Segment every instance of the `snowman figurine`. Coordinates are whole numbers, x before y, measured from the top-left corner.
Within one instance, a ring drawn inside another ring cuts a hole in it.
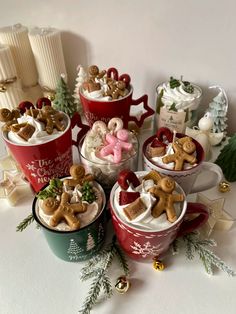
[[[198,127],[196,126],[192,128],[187,127],[185,133],[189,136],[193,138],[201,144],[203,148],[205,155],[205,160],[209,160],[211,158],[212,152],[212,146],[218,145],[222,140],[224,136],[224,132],[219,133],[215,133],[211,132],[211,130],[213,126],[213,120],[210,113],[208,112],[199,120],[198,125]]]

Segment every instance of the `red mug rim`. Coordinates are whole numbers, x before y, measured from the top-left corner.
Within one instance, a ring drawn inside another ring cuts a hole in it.
[[[156,167],[160,168],[166,171],[181,173],[185,173],[197,168],[198,167],[199,167],[204,160],[204,151],[200,143],[194,139],[192,137],[192,139],[195,144],[197,148],[196,150],[197,152],[197,156],[198,163],[194,166],[188,169],[178,170],[177,170],[166,168],[153,162],[147,154],[147,147],[149,143],[151,143],[154,138],[156,138],[156,135],[153,135],[145,140],[143,144],[142,150],[143,154],[148,161]],[[186,136],[186,134],[178,133],[176,133],[176,136],[179,136],[180,138]]]
[[[79,232],[89,227],[94,223],[96,222],[99,217],[103,214],[106,207],[106,201],[107,203],[106,196],[106,195],[103,188],[102,187],[97,181],[95,181],[103,193],[103,205],[101,210],[98,216],[96,216],[96,218],[88,224],[83,227],[78,229],[78,230],[67,231],[52,229],[48,227],[44,224],[42,222],[39,218],[36,212],[36,206],[39,200],[35,195],[32,205],[32,210],[33,216],[35,220],[40,226],[48,231],[58,234],[71,234],[77,232]],[[38,193],[47,187],[49,183],[42,187]],[[72,178],[67,176],[66,177],[62,177],[59,179],[66,178]]]
[[[19,143],[15,143],[8,139],[6,133],[7,135],[7,131],[2,131],[2,137],[4,140],[5,141],[11,145],[13,145],[17,147],[30,147],[42,145],[50,143],[52,141],[56,140],[66,133],[70,128],[71,126],[71,120],[69,116],[65,113],[63,112],[66,117],[68,124],[66,128],[62,133],[58,134],[58,136],[48,140],[44,142],[38,143],[27,144]]]
[[[80,96],[81,96],[87,100],[90,101],[102,103],[114,103],[119,101],[123,101],[122,100],[127,98],[131,96],[133,92],[133,88],[131,84],[129,84],[129,93],[125,96],[121,98],[117,99],[109,100],[108,101],[102,100],[97,99],[88,97],[82,92],[82,87],[80,87],[79,92]]]
[[[169,227],[159,230],[144,230],[138,227],[134,226],[131,225],[121,219],[118,214],[113,205],[114,201],[115,190],[118,188],[118,183],[116,182],[111,191],[110,194],[109,202],[112,213],[113,213],[117,220],[128,228],[134,230],[132,231],[137,231],[145,234],[145,233],[149,234],[154,233],[164,232],[169,230],[171,229],[179,223],[181,222],[186,212],[187,208],[187,202],[186,195],[184,191],[178,183],[176,181],[176,187],[183,193],[184,197],[184,202],[183,202],[181,214],[179,216],[176,221],[173,222]],[[146,174],[150,172],[148,171],[138,171],[134,173],[141,176]]]

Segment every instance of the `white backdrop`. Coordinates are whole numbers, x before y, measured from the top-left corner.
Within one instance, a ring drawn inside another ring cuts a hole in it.
[[[29,27],[55,27],[62,30],[62,40],[70,87],[73,88],[76,75],[76,68],[78,64],[84,65],[97,64],[100,68],[117,67],[121,73],[130,73],[134,89],[135,98],[148,93],[150,105],[155,106],[155,86],[160,82],[167,79],[172,75],[178,77],[183,75],[185,79],[194,82],[202,87],[204,94],[202,111],[214,95],[208,90],[208,86],[217,84],[222,86],[226,91],[229,98],[229,133],[236,132],[234,121],[236,117],[236,91],[235,86],[236,64],[235,60],[236,52],[236,43],[235,39],[236,23],[235,15],[236,5],[235,0],[168,0],[118,0],[102,0],[98,1],[78,0],[43,0],[39,1],[27,0],[1,0],[1,12],[0,27],[20,23]]]

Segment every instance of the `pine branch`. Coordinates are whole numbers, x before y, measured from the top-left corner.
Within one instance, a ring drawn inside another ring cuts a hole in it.
[[[81,309],[80,311],[79,309],[79,313],[84,314],[89,314],[92,308],[96,303],[100,292],[102,283],[99,277],[95,278],[91,285],[90,289],[83,305]]]
[[[87,263],[81,270],[80,278],[83,282],[88,279],[94,278],[87,296],[83,305],[79,313],[84,314],[89,314],[91,309],[96,303],[102,288],[107,298],[111,297],[113,292],[111,283],[107,273],[109,268],[110,267],[115,256],[119,259],[121,265],[124,270],[125,274],[129,273],[128,265],[122,252],[119,247],[116,243],[116,237],[113,237],[111,244],[90,260]]]
[[[233,270],[222,260],[207,247],[210,246],[216,246],[216,242],[212,239],[206,240],[208,239],[202,240],[200,240],[198,235],[195,233],[191,233],[183,237],[183,239],[186,244],[186,254],[189,259],[192,259],[194,256],[194,252],[198,253],[199,256],[203,263],[206,270],[208,274],[213,274],[212,266],[214,266],[225,272],[230,276],[232,276],[236,275],[236,272]]]
[[[33,214],[30,214],[17,226],[16,231],[18,232],[20,231],[21,232],[27,228],[34,220]]]
[[[116,243],[115,246],[115,253],[121,266],[123,269],[124,273],[126,276],[129,275],[129,267],[124,254],[120,248]]]

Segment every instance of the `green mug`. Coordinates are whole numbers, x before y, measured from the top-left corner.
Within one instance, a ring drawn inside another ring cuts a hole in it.
[[[62,231],[51,229],[44,224],[42,222],[39,218],[37,213],[38,211],[38,207],[37,205],[39,200],[35,197],[33,201],[32,210],[35,221],[39,224],[46,238],[48,244],[50,248],[56,256],[65,261],[72,262],[77,262],[84,261],[89,259],[98,253],[105,241],[106,227],[107,218],[106,211],[106,199],[104,191],[103,194],[103,206],[98,216],[89,224],[77,230],[69,231]],[[101,191],[103,191],[102,187],[97,183]]]

